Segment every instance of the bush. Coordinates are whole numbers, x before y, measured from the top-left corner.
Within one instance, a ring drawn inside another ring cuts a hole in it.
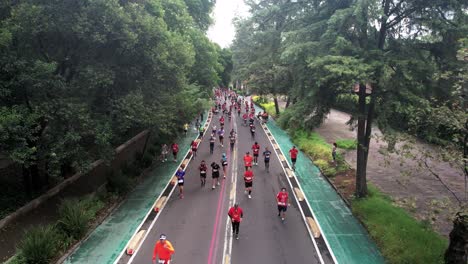
[[[105,205],[99,200],[96,198],[88,197],[80,201],[76,199],[70,199],[64,200],[60,206],[59,211],[60,217],[58,223],[58,227],[67,235],[72,238],[77,240],[83,237],[86,233],[89,227],[89,223],[95,216],[100,209]]]
[[[24,263],[33,264],[46,264],[50,262],[57,254],[60,250],[60,246],[62,241],[62,237],[53,226],[48,226],[44,227],[39,227],[28,230],[19,245],[20,254],[21,254],[20,260],[24,260]]]
[[[351,150],[355,150],[357,147],[357,140],[353,139],[338,139],[340,140],[336,140],[337,147],[342,149]]]
[[[107,178],[108,182],[108,187],[110,192],[114,192],[118,194],[119,195],[123,195],[127,193],[130,189],[131,185],[131,181],[128,176],[121,171],[120,171],[116,173],[110,173]]]
[[[325,160],[321,159],[317,159],[319,160],[314,160],[313,163],[322,170],[323,170],[329,167],[329,162]]]
[[[369,194],[367,198],[353,200],[352,205],[353,212],[361,219],[368,229],[371,236],[377,243],[381,251],[388,263],[413,263],[417,264],[438,263],[444,263],[443,259],[443,255],[447,246],[447,240],[433,231],[429,229],[422,223],[410,216],[405,210],[394,205],[390,199],[371,185],[369,185]]]
[[[147,168],[150,167],[153,162],[153,159],[154,155],[149,154],[151,153],[146,153],[143,157],[141,161],[141,165],[143,168]]]
[[[320,160],[318,159],[329,161],[331,160],[331,147],[319,134],[315,133],[308,133],[302,130],[299,130],[293,134],[293,141],[297,144],[299,148],[305,152],[313,158],[313,160]]]

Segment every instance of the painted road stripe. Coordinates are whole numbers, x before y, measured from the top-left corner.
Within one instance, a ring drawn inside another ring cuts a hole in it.
[[[231,162],[234,166],[231,167],[231,175],[232,173],[231,181],[232,185],[230,197],[229,202],[229,208],[233,206],[236,201],[237,180],[238,174],[237,158],[238,146],[239,145],[235,144],[232,156],[232,162]],[[232,243],[233,239],[232,232],[230,232],[231,228],[231,222],[229,217],[227,217],[225,231],[224,239],[223,260],[222,264],[231,264],[232,247]],[[234,128],[237,132],[237,122],[234,122]]]

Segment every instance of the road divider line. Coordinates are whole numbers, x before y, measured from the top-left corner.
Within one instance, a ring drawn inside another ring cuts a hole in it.
[[[232,153],[232,162],[233,166],[231,168],[231,172],[232,176],[231,179],[232,185],[230,197],[229,202],[229,209],[233,206],[236,201],[237,182],[237,178],[238,170],[237,161],[238,143],[236,142]],[[223,255],[224,255],[222,264],[231,264],[232,244],[233,237],[231,232],[229,232],[231,224],[231,220],[227,216],[225,229],[224,244]],[[234,121],[234,130],[237,131],[237,122]]]

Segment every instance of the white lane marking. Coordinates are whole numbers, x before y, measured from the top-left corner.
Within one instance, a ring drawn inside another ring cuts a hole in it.
[[[312,231],[309,226],[306,218],[304,213],[294,192],[293,191],[293,195],[297,203],[307,229],[310,237],[318,254],[318,256],[322,264],[324,264],[324,262],[315,240],[313,236]],[[313,210],[313,209],[306,198],[305,200],[318,226],[331,255],[334,262],[338,263],[334,254],[329,245],[328,241],[325,236]],[[274,139],[273,135],[266,125],[261,127],[267,135],[268,131],[273,139]],[[292,172],[301,191],[302,187],[296,176],[295,172]],[[281,161],[280,160],[280,164],[285,174],[288,175],[286,170]],[[286,178],[292,190],[293,186],[288,176]],[[278,148],[283,156],[286,157],[281,148]],[[277,155],[279,159],[278,151],[274,148],[273,149]],[[273,145],[272,140],[268,137],[271,144]],[[289,165],[289,162],[286,158],[286,161]],[[278,141],[275,138],[276,143]]]
[[[233,206],[236,200],[237,182],[238,167],[237,160],[238,139],[237,137],[232,156],[233,157],[231,162],[232,174],[231,180],[232,184],[231,191],[229,198],[229,209]],[[222,264],[231,264],[232,244],[233,236],[229,234],[231,234],[230,230],[231,222],[229,217],[227,217],[226,224],[224,241],[224,247],[223,251]],[[234,121],[234,130],[237,134],[237,121]]]
[[[128,262],[131,263],[141,247],[144,244],[147,237],[154,225],[159,216],[162,212],[165,206],[172,194],[176,188],[177,184],[174,185],[168,196],[164,204],[157,214],[155,218],[148,229],[142,241]],[[139,231],[154,208],[152,206],[144,218],[144,220],[140,224],[131,237],[127,242],[125,246],[119,255],[113,263],[113,264],[117,264],[122,257],[130,243],[132,239]],[[164,191],[171,183],[174,177],[173,177],[181,165],[185,160],[185,158],[191,150],[190,147],[179,164],[173,173],[170,179],[159,195],[155,202],[159,200],[162,195]],[[208,117],[206,123],[211,122],[212,118],[212,114],[208,113]],[[189,162],[193,159],[193,155],[189,158]],[[205,129],[203,136],[207,133]],[[198,139],[198,134],[197,137]]]

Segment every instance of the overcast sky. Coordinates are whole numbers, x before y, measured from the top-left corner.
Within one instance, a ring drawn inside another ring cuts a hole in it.
[[[242,16],[245,17],[248,13],[248,9],[242,0],[217,0],[212,16],[214,20],[214,24],[212,25],[208,31],[208,37],[213,41],[217,43],[224,48],[229,46],[234,38],[235,34],[235,29],[232,21],[234,17]]]

